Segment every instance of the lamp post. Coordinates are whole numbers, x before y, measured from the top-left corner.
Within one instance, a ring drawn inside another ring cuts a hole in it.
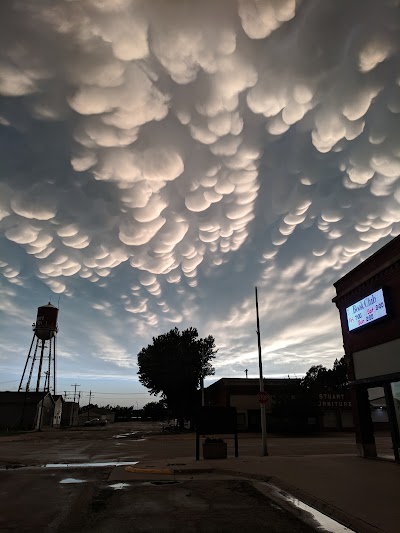
[[[256,312],[257,326],[258,349],[259,371],[259,384],[260,392],[264,392],[264,384],[263,377],[262,360],[261,343],[260,332],[259,317],[258,302],[258,298],[257,287],[255,287]],[[265,403],[261,403],[260,407],[261,413],[262,444],[262,456],[268,456],[267,444],[266,423],[266,408]]]
[[[204,383],[204,346],[202,349],[202,357],[201,376],[201,404],[203,408],[205,404]]]

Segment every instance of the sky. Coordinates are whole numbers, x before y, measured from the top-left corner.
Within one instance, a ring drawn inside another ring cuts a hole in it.
[[[11,0],[0,5],[0,390],[16,390],[30,345],[37,307],[50,301],[59,307],[57,389],[70,391],[76,382],[85,404],[92,389],[94,403],[141,406],[152,398],[137,380],[137,353],[158,335],[174,328],[197,327],[200,336],[213,335],[218,349],[214,377],[257,377],[258,369],[254,287],[258,286],[264,375],[269,377],[302,376],[314,363],[329,366],[343,354],[339,314],[333,303],[335,281],[400,233],[400,0],[121,0]]]

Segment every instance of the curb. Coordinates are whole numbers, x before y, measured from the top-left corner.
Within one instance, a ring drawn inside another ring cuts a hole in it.
[[[208,473],[212,473],[216,470],[210,467],[198,468],[159,468],[145,467],[143,468],[131,466],[126,466],[124,470],[131,473],[149,474],[172,475],[198,474]]]
[[[284,495],[285,492],[336,521],[349,528],[359,533],[383,533],[383,530],[357,517],[338,508],[333,505],[310,494],[274,476],[270,478],[269,483]]]
[[[310,494],[274,476],[266,476],[255,474],[250,474],[224,469],[219,469],[214,471],[217,472],[244,477],[245,478],[263,482],[270,485],[270,491],[267,487],[268,496],[276,503],[292,514],[298,517],[303,515],[308,512],[297,508],[291,503],[273,494],[273,488],[284,497],[285,493],[299,500],[332,519],[358,533],[385,533],[385,530],[377,527],[365,521],[338,508],[333,505]]]
[[[169,468],[137,468],[129,466],[128,466],[124,468],[124,470],[131,473],[148,474],[153,474],[170,475],[174,475],[174,470]]]

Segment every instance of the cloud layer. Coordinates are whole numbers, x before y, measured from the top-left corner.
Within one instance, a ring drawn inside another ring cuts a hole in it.
[[[195,325],[216,336],[224,350],[220,360],[226,374],[242,368],[252,338],[253,288],[256,283],[275,302],[289,302],[285,305],[260,305],[272,348],[282,355],[282,370],[314,361],[320,355],[312,342],[316,326],[327,338],[325,358],[340,354],[340,334],[334,308],[330,308],[331,284],[381,243],[400,232],[400,108],[399,1],[393,0],[326,1],[300,0],[177,1],[103,0],[72,1],[16,0],[1,6],[0,59],[0,212],[2,289],[16,306],[27,289],[39,295],[64,294],[64,306],[82,305],[95,316],[88,342],[93,347],[98,343],[101,320],[113,328],[99,345],[111,347],[115,335],[128,336],[127,345],[104,350],[100,358],[122,367],[134,365],[127,354],[158,333],[175,325]]]

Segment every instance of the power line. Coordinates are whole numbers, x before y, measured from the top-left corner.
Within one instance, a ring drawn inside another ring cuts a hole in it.
[[[103,392],[95,391],[91,390],[92,394],[111,395],[125,396],[138,395],[147,396],[151,396],[150,393],[128,393],[108,392]],[[81,392],[90,393],[90,391],[89,391],[83,391]]]
[[[80,392],[89,394],[91,392],[93,396],[94,394],[99,395],[114,395],[122,397],[141,396],[147,398],[152,397],[157,398],[157,396],[152,395],[149,393],[134,393],[136,392],[128,393],[109,392],[91,391],[87,390],[83,390]],[[67,391],[63,391],[65,396],[70,396],[75,395],[76,399],[76,388],[80,385],[72,385],[74,388],[74,390]],[[19,380],[12,380],[8,381],[0,382],[0,384],[15,382],[18,382]]]

